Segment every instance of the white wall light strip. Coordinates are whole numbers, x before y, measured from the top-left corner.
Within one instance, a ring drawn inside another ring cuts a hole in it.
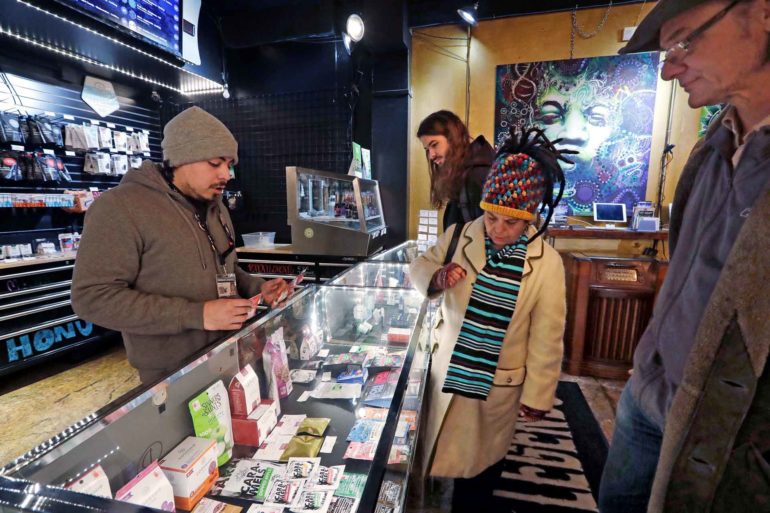
[[[110,64],[106,64],[96,60],[56,47],[35,40],[19,34],[0,26],[0,34],[6,35],[31,45],[39,47],[66,57],[84,62],[111,70],[154,85],[166,88],[181,94],[187,94],[181,89],[173,86],[143,75],[139,75],[119,67]]]
[[[149,58],[183,72],[205,81],[211,84],[212,92],[222,93],[223,88],[220,84],[208,78],[188,70],[182,67],[143,50],[95,30],[77,23],[64,17],[46,10],[22,0],[15,0],[19,3],[69,24],[79,28],[113,43],[129,49]]]

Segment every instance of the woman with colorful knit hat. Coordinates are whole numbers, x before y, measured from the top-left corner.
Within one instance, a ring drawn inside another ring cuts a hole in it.
[[[517,419],[531,423],[544,418],[552,406],[561,366],[566,309],[564,266],[558,253],[541,238],[564,186],[564,176],[557,161],[566,160],[540,130],[533,129],[511,137],[500,149],[483,188],[481,206],[484,215],[468,223],[455,225],[443,234],[436,245],[415,260],[410,267],[410,276],[417,289],[429,297],[445,294],[434,332],[433,351],[427,410],[427,425],[421,453],[424,475],[455,478],[453,511],[488,511],[495,479],[500,476],[503,460],[512,441]],[[540,214],[548,212],[539,230],[533,224]]]

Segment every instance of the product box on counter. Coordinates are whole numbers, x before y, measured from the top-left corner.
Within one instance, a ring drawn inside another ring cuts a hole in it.
[[[217,449],[215,440],[193,437],[188,437],[167,455],[158,462],[172,486],[176,508],[190,511],[211,487],[219,475],[217,464]]]
[[[253,369],[250,365],[247,365],[237,373],[230,382],[228,389],[230,404],[231,416],[236,417],[247,416],[258,407],[261,401],[261,396],[258,377]]]
[[[86,473],[82,475],[76,480],[66,486],[66,488],[82,493],[101,497],[112,498],[112,494],[110,486],[109,480],[100,464],[98,464]]]
[[[232,416],[232,424],[234,439],[237,444],[258,447],[267,437],[276,425],[278,420],[278,413],[276,401],[269,399],[263,399],[258,407],[247,416]]]
[[[166,511],[175,511],[174,502],[174,492],[170,482],[159,466],[157,461],[155,461],[147,467],[124,486],[116,492],[115,499],[121,501]]]

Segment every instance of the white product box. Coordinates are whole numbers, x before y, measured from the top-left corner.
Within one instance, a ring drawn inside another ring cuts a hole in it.
[[[109,481],[102,467],[98,463],[95,467],[67,486],[67,488],[77,492],[101,497],[112,498],[112,494]]]
[[[261,400],[261,396],[258,378],[251,365],[247,365],[237,373],[230,382],[228,389],[232,416],[244,416],[248,415],[259,406]]]
[[[174,502],[174,492],[170,482],[159,466],[157,461],[155,461],[147,467],[123,487],[116,492],[115,499],[121,501],[167,511],[175,511]]]
[[[161,468],[170,482],[174,492],[176,506],[181,509],[190,510],[206,493],[218,476],[216,441],[209,439],[200,438],[189,436],[158,462]]]

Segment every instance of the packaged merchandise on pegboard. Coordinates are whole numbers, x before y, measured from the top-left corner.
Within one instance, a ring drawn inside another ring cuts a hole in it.
[[[100,145],[99,140],[99,127],[94,125],[83,125],[83,129],[85,137],[86,145],[87,149],[99,149]]]
[[[23,144],[24,140],[18,115],[10,113],[0,113],[0,142],[5,143],[12,143]]]
[[[107,127],[98,127],[99,148],[105,150],[113,150],[113,143],[112,130]]]
[[[125,175],[128,170],[128,156],[121,154],[112,154],[111,157],[111,170],[113,175],[118,175],[120,176]]]
[[[141,166],[143,161],[142,157],[138,156],[132,156],[130,157],[129,158],[129,163],[130,169],[137,169]]]
[[[5,180],[14,181],[21,181],[23,177],[22,169],[19,163],[19,158],[17,152],[4,151],[0,151],[0,177]]]
[[[84,126],[75,124],[67,124],[65,127],[65,148],[75,151],[82,150],[88,150],[89,148]]]
[[[127,140],[127,136],[126,132],[115,130],[112,135],[113,137],[113,146],[116,151],[121,152],[127,152],[128,150]]]

